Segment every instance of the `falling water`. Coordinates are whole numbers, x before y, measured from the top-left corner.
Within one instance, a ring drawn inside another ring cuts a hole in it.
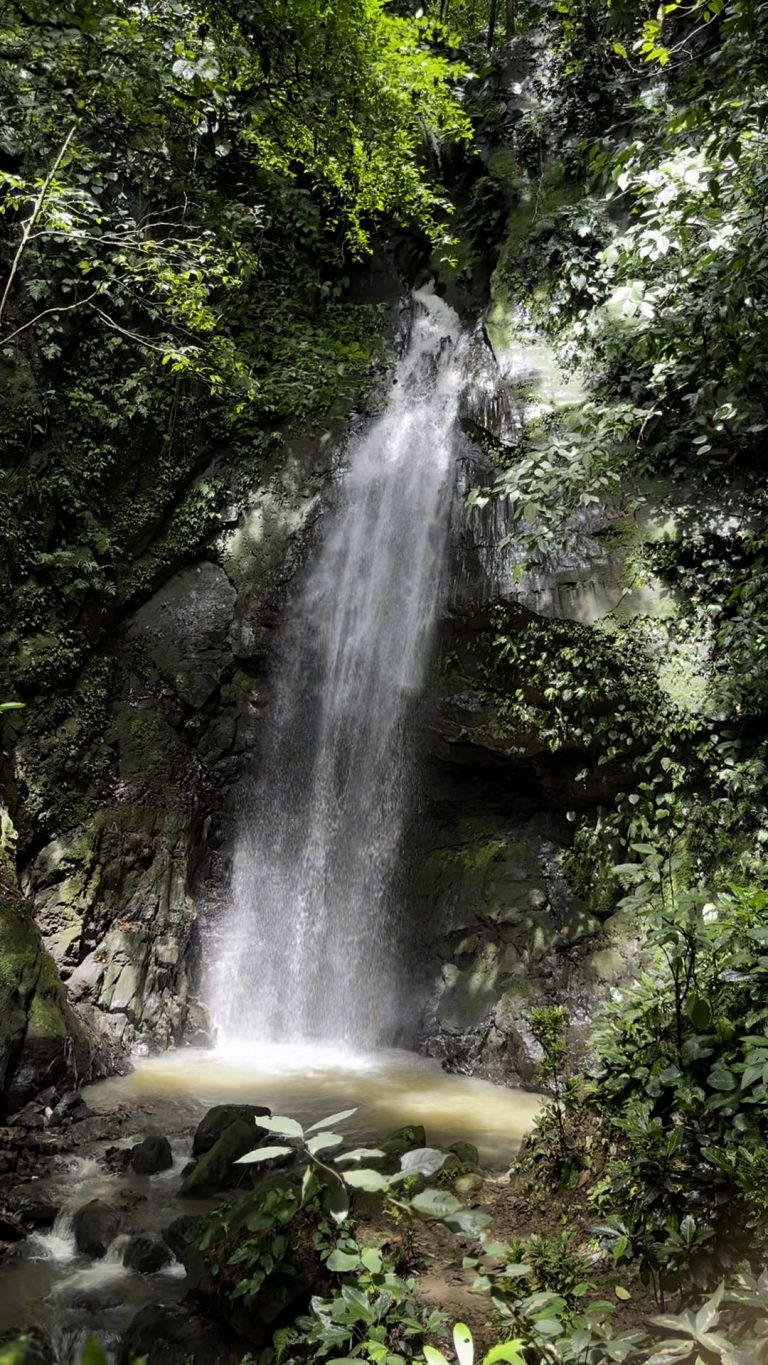
[[[441,593],[463,371],[457,316],[429,288],[416,293],[411,333],[386,410],[351,448],[336,507],[328,514],[321,542],[284,628],[259,768],[244,811],[234,862],[231,903],[222,924],[210,990],[211,1013],[220,1041],[310,1040],[367,1046],[391,1041],[397,1029],[401,931],[390,888],[407,807],[409,771],[408,713],[423,684]]]

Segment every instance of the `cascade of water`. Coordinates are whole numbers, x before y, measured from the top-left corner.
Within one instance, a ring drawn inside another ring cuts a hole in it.
[[[457,316],[428,288],[415,294],[412,330],[386,410],[350,448],[348,467],[304,583],[285,623],[258,773],[247,799],[234,859],[231,901],[221,925],[209,990],[210,1011],[220,1042],[313,1039],[365,1046],[391,1041],[397,1022],[400,930],[389,890],[407,806],[410,764],[407,725],[410,708],[422,685],[440,603],[462,384],[466,383]]]

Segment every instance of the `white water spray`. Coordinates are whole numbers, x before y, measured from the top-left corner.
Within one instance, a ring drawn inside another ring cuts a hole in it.
[[[407,809],[410,771],[407,724],[412,703],[422,687],[440,605],[462,379],[458,319],[430,289],[417,292],[409,347],[400,362],[387,410],[350,449],[348,468],[302,589],[286,620],[258,774],[248,797],[235,854],[231,903],[221,926],[210,986],[210,1011],[220,1042],[319,1040],[364,1047],[391,1041],[397,1029],[401,934],[391,883]]]

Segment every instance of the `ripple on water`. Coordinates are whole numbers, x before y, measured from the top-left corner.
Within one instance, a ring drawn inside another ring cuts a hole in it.
[[[408,1122],[424,1123],[430,1140],[437,1143],[462,1138],[476,1142],[485,1163],[500,1170],[509,1164],[520,1141],[532,1124],[540,1102],[537,1095],[446,1072],[433,1060],[395,1049],[362,1054],[322,1045],[240,1043],[220,1050],[184,1049],[137,1061],[133,1073],[98,1083],[86,1092],[87,1101],[96,1110],[109,1110],[124,1102],[146,1105],[161,1124],[163,1112],[177,1106],[193,1114],[221,1101],[265,1103],[276,1113],[287,1113],[308,1124],[338,1109],[356,1106],[358,1112],[343,1128],[350,1138],[376,1138]]]

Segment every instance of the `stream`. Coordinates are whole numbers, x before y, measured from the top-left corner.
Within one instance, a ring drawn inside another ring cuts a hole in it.
[[[132,1073],[90,1086],[83,1095],[93,1115],[115,1120],[115,1134],[83,1144],[74,1155],[56,1157],[51,1172],[21,1186],[18,1193],[53,1204],[59,1211],[51,1228],[32,1233],[0,1268],[0,1333],[33,1327],[45,1331],[61,1365],[77,1359],[84,1336],[94,1331],[115,1359],[120,1335],[144,1304],[180,1302],[187,1290],[184,1268],[176,1260],[157,1274],[141,1274],[123,1265],[123,1251],[130,1235],[140,1230],[161,1232],[183,1213],[201,1213],[218,1201],[179,1197],[183,1169],[190,1158],[192,1132],[210,1106],[229,1101],[260,1103],[309,1123],[343,1108],[359,1107],[343,1128],[352,1143],[374,1140],[407,1123],[424,1123],[428,1141],[437,1145],[464,1138],[477,1144],[484,1165],[502,1173],[539,1108],[537,1095],[498,1087],[482,1080],[447,1074],[432,1060],[396,1050],[356,1054],[336,1048],[306,1045],[266,1045],[221,1053],[190,1048],[139,1061]],[[120,1231],[101,1260],[91,1260],[76,1251],[72,1227],[73,1212],[97,1197],[120,1211]],[[110,1170],[104,1155],[111,1148],[132,1146],[148,1132],[161,1132],[171,1140],[174,1167],[152,1177]]]

